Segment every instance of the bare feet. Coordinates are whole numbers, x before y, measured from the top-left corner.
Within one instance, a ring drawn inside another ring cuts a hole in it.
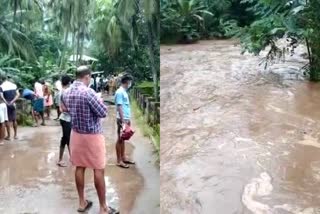
[[[108,214],[108,208],[106,207],[102,208],[100,208],[99,214]]]

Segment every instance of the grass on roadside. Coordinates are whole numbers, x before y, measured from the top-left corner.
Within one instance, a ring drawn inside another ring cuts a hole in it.
[[[160,141],[160,129],[158,124],[156,128],[151,127],[147,122],[144,117],[144,116],[137,103],[134,99],[130,99],[132,100],[132,108],[134,116],[136,120],[137,124],[141,130],[144,136],[145,136],[149,137],[152,141],[159,159]]]

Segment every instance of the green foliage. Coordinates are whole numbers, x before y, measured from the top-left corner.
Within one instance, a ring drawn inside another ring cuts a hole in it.
[[[91,52],[95,57],[99,59],[98,70],[103,70],[108,74],[115,74],[123,72],[127,68],[131,70],[131,75],[134,77],[135,81],[150,80],[154,78],[154,72],[159,76],[160,59],[157,24],[157,17],[155,14],[157,10],[157,0],[148,0],[140,1],[134,0],[130,1],[122,0],[113,1],[107,0],[98,0],[94,15],[94,20],[91,26],[94,37],[94,45],[91,46]],[[151,28],[146,27],[150,22]],[[150,38],[152,44],[148,43]]]
[[[156,151],[159,156],[160,146],[160,124],[155,124],[155,125],[151,127],[146,120],[137,102],[133,98],[132,101],[132,108],[134,116],[135,116],[138,127],[140,128],[143,134],[151,139],[154,145]]]
[[[255,21],[250,26],[240,27],[235,24],[229,23],[228,30],[229,35],[233,35],[240,38],[243,45],[244,51],[247,51],[251,53],[258,54],[267,47],[271,47],[266,59],[266,64],[273,60],[281,57],[286,54],[286,51],[276,46],[276,41],[281,38],[289,38],[295,40],[291,44],[292,48],[298,43],[302,43],[307,46],[309,58],[309,64],[306,68],[311,80],[316,81],[320,81],[320,53],[319,49],[320,23],[320,17],[319,13],[320,9],[320,2],[315,0],[308,1],[306,0],[293,0],[295,1],[279,0],[274,1],[266,0],[243,0],[242,3],[248,3],[252,5],[249,9],[255,13],[256,17]]]
[[[19,112],[18,110],[17,121],[18,125],[25,126],[32,126],[34,122],[33,123],[33,119],[31,115],[29,114],[23,113],[25,112]]]
[[[110,74],[119,73],[128,68],[132,69],[132,74],[137,81],[156,79],[159,75],[160,59],[159,54],[157,18],[158,6],[158,0],[129,1],[123,0],[97,0],[93,1],[87,0],[76,1],[72,0],[9,0],[0,5],[0,75],[5,75],[11,78],[21,87],[32,87],[34,81],[39,79],[56,80],[63,73],[74,73],[75,67],[82,63],[81,56],[75,64],[68,63],[68,59],[71,54],[81,55],[84,53],[95,56],[101,61],[94,67]],[[151,28],[147,28],[147,24],[151,23]]]
[[[172,1],[162,0],[161,3],[161,39],[163,40],[172,39],[178,41],[184,40],[188,40],[191,42],[200,38],[200,33],[204,27],[204,16],[207,15],[212,16],[212,13],[206,10],[204,2],[199,0],[176,0]]]
[[[153,82],[144,81],[139,84],[134,87],[138,88],[143,94],[146,94],[152,96],[153,96]]]
[[[183,42],[187,43],[194,42],[201,38],[205,38],[222,37],[226,36],[226,27],[228,27],[228,22],[236,22],[237,25],[244,26],[250,24],[253,20],[253,14],[247,10],[250,4],[249,3],[241,4],[236,0],[175,0],[171,1],[167,0],[161,0],[161,42]]]

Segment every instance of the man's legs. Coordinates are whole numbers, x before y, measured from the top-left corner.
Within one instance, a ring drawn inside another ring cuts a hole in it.
[[[50,106],[46,106],[46,111],[45,109],[47,116],[47,118],[50,119],[51,113],[51,107]]]
[[[120,152],[122,162],[125,162],[126,161],[125,152],[125,141],[122,140],[121,144],[120,145],[120,149],[121,147]]]
[[[135,164],[135,162],[131,160],[126,156],[125,151],[125,141],[123,141],[121,145],[121,158],[124,163],[129,164]],[[131,122],[130,120],[126,120],[125,123],[130,126],[131,126]]]
[[[14,139],[17,139],[17,126],[18,128],[17,121],[15,120],[11,123],[13,123],[14,135]]]
[[[10,121],[6,121],[5,124],[7,132],[7,135],[5,139],[8,140],[10,140],[11,136],[11,132],[10,128],[11,128],[10,126],[11,122]]]
[[[123,161],[122,158],[122,146],[123,142],[119,137],[116,143],[116,147],[117,163],[119,164]]]
[[[60,114],[61,114],[59,106],[55,104],[57,106],[55,106],[57,113],[57,118],[55,118],[55,120],[59,120]]]
[[[85,168],[83,167],[76,167],[75,173],[75,177],[76,185],[79,197],[79,208],[85,208],[87,204],[87,203],[84,196],[84,186],[85,178],[84,180],[85,172]]]
[[[5,143],[3,142],[5,135],[5,128],[4,123],[0,123],[0,145],[3,145]]]
[[[66,144],[68,147],[69,155],[70,157],[70,150],[69,145],[71,130],[71,123],[69,122],[63,121],[65,120],[60,120],[60,122],[62,129],[62,136],[60,144],[59,158],[58,165],[61,166],[65,166],[62,162],[64,152]]]
[[[3,141],[5,137],[5,120],[7,120],[8,119],[6,115],[7,115],[7,111],[6,108],[2,107],[6,104],[0,104],[0,145],[3,145],[4,143]]]
[[[34,110],[33,108],[31,112],[32,116],[32,117],[35,123],[35,126],[38,126],[37,114]]]
[[[59,166],[59,162],[60,164],[63,158],[63,155],[66,143],[66,136],[65,121],[61,120],[60,119],[60,123],[62,128],[62,135],[60,143],[59,158],[58,164]]]
[[[94,182],[96,190],[98,195],[100,207],[100,214],[105,213],[109,213],[107,212],[106,195],[105,197],[106,191],[105,186],[104,173],[104,169],[94,169]]]
[[[43,111],[39,113],[40,117],[41,117],[42,121],[41,125],[45,125],[45,123],[44,112]]]
[[[129,168],[129,166],[125,163],[124,162],[123,156],[124,152],[124,144],[125,142],[120,138],[121,132],[121,127],[122,125],[118,118],[117,120],[117,130],[118,138],[116,144],[116,149],[117,161],[117,165],[120,167],[125,168]]]

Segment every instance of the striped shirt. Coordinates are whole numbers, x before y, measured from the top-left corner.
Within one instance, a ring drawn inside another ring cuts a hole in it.
[[[94,91],[79,81],[75,81],[67,91],[63,95],[63,101],[71,117],[72,129],[78,133],[83,134],[98,134],[102,133],[102,127],[101,118],[106,117],[107,113],[107,108],[105,104],[99,100]]]

